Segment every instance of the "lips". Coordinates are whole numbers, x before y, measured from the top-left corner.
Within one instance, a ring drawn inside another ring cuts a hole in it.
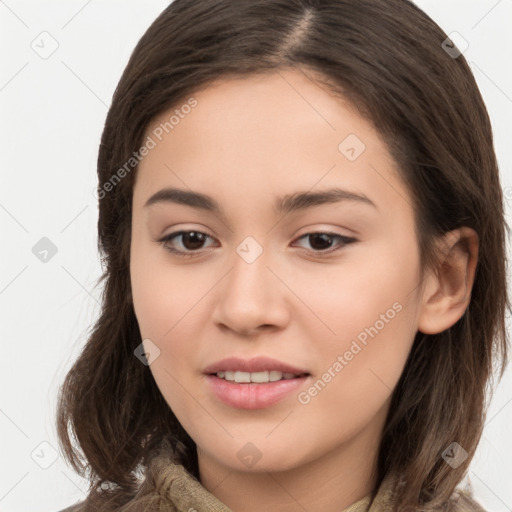
[[[228,371],[235,372],[245,372],[252,373],[256,372],[273,371],[297,375],[309,374],[309,372],[305,369],[293,366],[275,359],[264,357],[258,357],[247,360],[235,357],[230,357],[216,362],[206,367],[202,372],[209,375],[217,374],[217,372],[224,372]]]
[[[258,357],[248,360],[233,357],[221,360],[206,367],[203,372],[206,376],[206,381],[210,390],[216,398],[228,406],[241,409],[259,409],[269,407],[297,392],[310,380],[310,374],[307,370],[267,357]],[[270,376],[287,378],[276,380],[270,380]],[[255,376],[259,382],[254,382]],[[232,378],[237,380],[228,380]]]

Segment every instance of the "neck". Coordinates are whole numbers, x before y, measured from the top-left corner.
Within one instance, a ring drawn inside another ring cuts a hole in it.
[[[310,512],[340,512],[373,491],[377,482],[376,463],[380,436],[378,432],[369,432],[363,430],[349,441],[329,450],[323,455],[298,466],[287,470],[241,471],[226,466],[202,450],[198,450],[199,475],[202,485],[234,512],[258,512],[262,510],[278,510],[282,512],[296,512],[306,510]]]

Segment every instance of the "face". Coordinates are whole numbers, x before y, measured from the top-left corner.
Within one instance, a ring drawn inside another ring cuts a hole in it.
[[[421,289],[418,244],[410,194],[401,181],[395,164],[378,133],[347,103],[329,93],[298,70],[282,70],[278,73],[218,81],[152,121],[144,138],[150,149],[139,165],[134,189],[130,270],[134,308],[155,381],[169,406],[197,445],[201,461],[238,471],[275,471],[296,468],[332,454],[349,452],[351,448],[372,449],[383,427],[392,392],[400,376],[417,330]]]

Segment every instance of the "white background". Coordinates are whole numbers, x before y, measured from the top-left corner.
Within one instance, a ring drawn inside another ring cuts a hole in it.
[[[57,389],[85,341],[99,309],[100,290],[93,287],[101,272],[96,247],[97,202],[92,192],[96,184],[96,157],[101,133],[111,96],[136,42],[168,2],[162,1],[92,0],[43,2],[8,0],[0,2],[0,50],[1,160],[0,219],[3,237],[0,270],[1,339],[2,343],[0,429],[1,434],[0,511],[56,511],[84,498],[86,482],[74,474],[59,455],[54,422]],[[507,196],[507,222],[512,204],[512,152],[510,143],[512,110],[512,0],[422,0],[417,2],[448,34],[456,30],[470,43],[465,53],[487,104],[493,126],[503,185]],[[490,512],[512,511],[512,436],[512,370],[508,370],[494,397],[481,443],[468,474],[476,496]],[[58,251],[46,264],[35,257],[31,248],[43,237],[49,237]],[[30,45],[51,50],[52,44],[59,46],[54,53],[43,60]]]

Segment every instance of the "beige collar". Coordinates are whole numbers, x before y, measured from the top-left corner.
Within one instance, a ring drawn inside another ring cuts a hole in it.
[[[173,463],[168,457],[155,457],[150,464],[151,468],[138,493],[122,510],[128,512],[139,512],[155,505],[160,506],[159,510],[165,510],[169,512],[234,512],[212,494],[180,464]],[[386,477],[375,494],[371,493],[340,512],[393,512],[393,493],[397,480],[391,477]],[[455,512],[487,512],[473,497],[470,492],[463,490],[456,490],[450,498],[450,511]],[[84,512],[87,508],[86,501],[67,508],[60,512]],[[434,510],[446,510],[445,505]]]
[[[233,512],[210,492],[181,465],[167,463],[166,468],[162,468],[165,475],[157,484],[159,494],[164,497],[173,505],[176,512],[189,512],[193,510],[200,512]],[[392,478],[387,478],[383,482],[373,500],[371,493],[340,512],[391,512],[390,499],[394,482]]]

